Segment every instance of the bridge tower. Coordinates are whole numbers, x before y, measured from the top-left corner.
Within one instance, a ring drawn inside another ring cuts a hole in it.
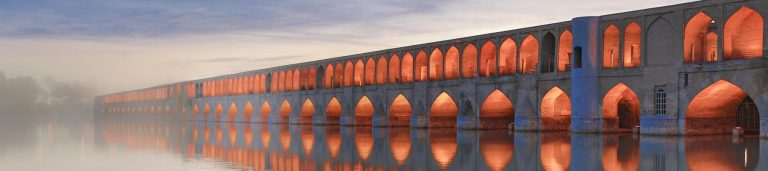
[[[572,91],[572,126],[571,130],[574,132],[597,132],[601,130],[602,118],[599,114],[599,98],[600,100],[598,69],[600,65],[598,61],[598,29],[599,17],[580,17],[572,19],[573,40],[572,77],[571,76],[572,89],[578,91]]]

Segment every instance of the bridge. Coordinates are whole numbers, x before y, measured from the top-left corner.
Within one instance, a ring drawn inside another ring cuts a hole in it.
[[[293,124],[358,125],[422,128],[454,127],[460,129],[512,129],[522,131],[568,130],[574,132],[623,132],[638,127],[641,134],[682,135],[730,133],[735,126],[749,132],[768,136],[768,115],[764,114],[768,109],[768,59],[766,55],[765,15],[768,11],[768,3],[761,1],[714,0],[689,3],[600,16],[577,17],[569,21],[377,51],[182,82],[110,94],[97,97],[96,111],[98,118],[143,118],[216,122],[239,122]]]

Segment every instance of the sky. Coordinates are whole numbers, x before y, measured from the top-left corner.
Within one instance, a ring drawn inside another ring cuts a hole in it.
[[[7,77],[30,76],[39,79],[49,76],[62,80],[83,82],[92,85],[100,94],[259,69],[443,40],[566,21],[579,16],[603,15],[683,3],[691,0],[581,0],[577,2],[569,0],[555,0],[539,1],[517,0],[496,1],[486,0],[467,1],[453,0],[396,0],[382,1],[360,0],[356,1],[326,0],[305,1],[283,0],[183,0],[0,0],[0,69]]]

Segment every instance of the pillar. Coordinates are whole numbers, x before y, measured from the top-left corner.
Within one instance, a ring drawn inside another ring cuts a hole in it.
[[[574,53],[573,62],[574,66],[571,73],[572,89],[571,99],[572,107],[572,121],[571,130],[574,132],[599,132],[602,124],[602,121],[598,111],[600,98],[599,85],[598,70],[600,66],[598,62],[598,29],[599,17],[580,17],[572,19],[573,41]]]

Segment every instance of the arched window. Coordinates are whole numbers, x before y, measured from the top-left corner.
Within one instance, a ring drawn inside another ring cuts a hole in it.
[[[387,70],[388,68],[387,61],[386,57],[382,56],[380,57],[379,57],[376,68],[376,83],[379,84],[386,84],[387,82],[387,77],[388,73]]]
[[[358,59],[354,67],[354,86],[362,86],[364,83],[365,69],[365,65],[362,59]]]
[[[347,87],[352,86],[354,78],[353,75],[355,68],[354,63],[353,65],[352,61],[348,61],[344,69],[344,86]],[[361,73],[363,69],[361,68],[359,73]],[[360,66],[362,66],[362,62],[358,62],[360,63]]]
[[[487,40],[483,45],[481,49],[479,68],[480,68],[480,75],[484,77],[492,76],[496,75],[496,67],[497,63],[496,46],[491,40]]]
[[[557,70],[559,72],[563,72],[570,71],[571,69],[571,63],[570,63],[573,50],[572,45],[573,45],[572,40],[572,35],[570,31],[569,30],[565,30],[560,36],[560,40],[558,45]]]
[[[392,55],[392,57],[390,57],[389,66],[389,75],[388,73],[389,83],[391,84],[395,84],[401,81],[401,65],[399,57],[396,55]],[[412,65],[412,60],[411,63]]]
[[[439,48],[435,48],[432,52],[430,56],[429,67],[429,80],[440,80],[442,79],[442,75],[444,71],[443,66],[444,59],[442,53]]]
[[[718,54],[717,49],[717,39],[714,39],[714,43],[707,40],[707,34],[717,35],[717,27],[714,20],[709,16],[703,12],[699,12],[692,18],[688,22],[685,27],[684,42],[684,63],[693,63],[712,62],[717,61]],[[707,48],[709,47],[715,47],[713,48]]]
[[[521,69],[523,73],[535,73],[537,69],[539,52],[539,44],[537,39],[533,35],[529,35],[521,42],[521,50],[520,54],[521,60],[521,64],[522,68]]]
[[[605,30],[603,34],[603,68],[617,68],[619,63],[619,32],[618,28],[614,25],[609,25]]]
[[[462,54],[462,77],[465,78],[473,78],[477,76],[477,51],[476,47],[472,44],[468,44],[464,49],[463,53]]]
[[[459,54],[460,56],[459,51],[455,46],[451,46],[447,51],[445,57],[445,74],[445,79],[448,80],[457,79],[459,76],[459,66],[460,68],[459,61]]]
[[[426,56],[426,54],[423,50],[418,53],[416,58],[414,70],[415,80],[418,81],[426,81],[428,77],[428,69],[427,64],[428,66],[428,60]]]
[[[752,9],[746,7],[742,7],[732,15],[728,19],[725,24],[723,40],[724,39],[723,47],[724,45],[724,59],[730,59],[757,58],[763,56],[763,18],[759,13]]]
[[[502,43],[500,47],[499,54],[499,59],[498,63],[499,67],[499,71],[501,75],[509,75],[513,74],[517,72],[517,46],[515,41],[510,38],[506,38]],[[535,40],[536,39],[529,35],[531,39]],[[530,41],[527,37],[526,40]],[[537,54],[534,56],[538,56]]]
[[[366,63],[365,67],[364,82],[365,80],[364,85],[373,85],[375,81],[376,69],[376,63],[373,57],[369,57]]]
[[[333,79],[335,75],[334,74],[334,69],[332,64],[328,64],[325,72],[324,79],[324,88],[333,88]]]
[[[624,56],[623,61],[624,67],[636,67],[640,66],[641,58],[640,59],[641,51],[641,30],[639,24],[634,22],[630,22],[625,29],[624,36]]]

